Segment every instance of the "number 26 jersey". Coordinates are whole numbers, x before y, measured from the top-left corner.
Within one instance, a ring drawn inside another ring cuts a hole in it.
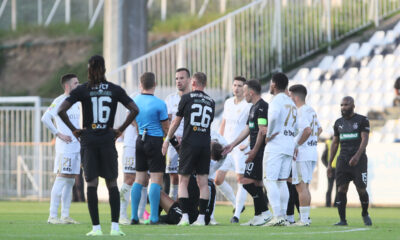
[[[182,142],[194,146],[205,146],[210,145],[210,132],[211,124],[214,118],[215,104],[214,100],[202,91],[194,91],[189,93],[182,96],[178,107],[178,111],[176,115],[184,118],[184,128]]]

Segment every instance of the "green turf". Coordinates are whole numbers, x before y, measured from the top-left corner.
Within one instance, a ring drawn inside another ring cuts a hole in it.
[[[140,225],[136,226],[122,226],[122,230],[127,234],[126,239],[164,240],[169,239],[173,240],[178,239],[193,240],[197,239],[210,240],[227,239],[231,240],[242,239],[250,240],[263,239],[360,239],[400,239],[400,208],[374,208],[369,211],[373,221],[373,227],[365,227],[360,216],[361,208],[349,208],[347,211],[349,227],[335,227],[331,225],[338,220],[336,208],[317,208],[311,210],[312,222],[312,227],[246,227],[229,224],[229,220],[232,214],[232,208],[227,206],[216,206],[216,219],[221,225],[217,226],[195,227],[182,227],[161,225],[155,226]],[[50,225],[46,223],[48,215],[49,202],[13,202],[5,201],[0,203],[0,239],[81,239],[88,238],[84,235],[91,229],[90,220],[86,204],[82,203],[73,203],[71,207],[71,217],[82,223],[78,225]],[[109,239],[110,223],[110,215],[109,204],[101,203],[99,207],[104,236],[99,239]],[[253,209],[249,206],[242,215],[241,222],[247,221],[253,213]]]

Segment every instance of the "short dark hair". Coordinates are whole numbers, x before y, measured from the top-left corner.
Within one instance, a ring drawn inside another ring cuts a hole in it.
[[[285,90],[287,88],[288,84],[288,80],[287,76],[283,73],[279,72],[272,75],[272,79],[271,81],[275,83],[276,87],[280,90]]]
[[[222,155],[223,150],[223,146],[218,142],[216,141],[212,141],[211,144],[211,159],[215,161],[218,161],[225,158],[225,157],[226,156]]]
[[[306,87],[300,84],[298,84],[291,86],[289,89],[289,91],[298,96],[304,101],[307,95],[307,91]]]
[[[78,78],[77,77],[75,74],[69,73],[64,75],[61,78],[60,82],[63,88],[64,88],[64,85],[72,79],[74,78]]]
[[[148,90],[154,87],[155,85],[155,77],[154,73],[150,72],[146,72],[142,74],[140,78],[140,82],[144,90]]]
[[[249,80],[245,82],[245,85],[247,85],[249,89],[253,90],[257,95],[260,95],[261,93],[261,85],[258,80],[254,79],[250,80]]]
[[[201,72],[195,72],[197,73],[193,74],[193,78],[195,78],[197,83],[202,86],[205,87],[207,83],[207,77],[205,73]]]
[[[185,71],[186,72],[188,77],[190,77],[190,72],[187,68],[181,67],[183,68],[179,68],[176,70],[176,74],[178,72]]]
[[[246,78],[245,78],[241,76],[235,76],[234,78],[234,82],[235,80],[240,81],[244,83],[246,82]]]

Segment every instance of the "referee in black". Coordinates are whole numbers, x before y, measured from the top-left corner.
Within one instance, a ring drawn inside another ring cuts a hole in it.
[[[184,130],[179,155],[179,186],[178,193],[179,203],[183,212],[181,222],[177,225],[185,226],[189,225],[189,221],[188,210],[190,206],[188,191],[189,178],[191,174],[196,174],[197,182],[200,191],[199,208],[199,214],[197,219],[192,225],[205,226],[205,216],[209,199],[208,178],[210,163],[210,149],[211,137],[210,132],[211,124],[214,118],[215,104],[214,100],[204,92],[207,82],[207,75],[201,72],[196,72],[192,78],[192,92],[183,95],[180,100],[176,117],[173,121],[163,145],[162,151],[165,156],[169,145],[169,140],[174,138],[174,134],[182,119],[184,119]]]
[[[347,193],[350,180],[355,184],[361,202],[362,210],[362,216],[365,226],[371,226],[372,222],[368,213],[369,197],[366,190],[367,184],[367,164],[366,147],[368,142],[370,127],[368,118],[364,116],[354,113],[354,99],[349,96],[342,98],[341,107],[341,111],[342,117],[336,120],[334,127],[334,136],[332,141],[327,173],[328,171],[328,177],[331,177],[333,172],[332,163],[337,151],[339,143],[341,148],[340,151],[336,166],[336,183],[338,187],[337,200],[337,204],[340,221],[334,225],[340,226],[344,226],[348,225],[346,219],[346,213]]]

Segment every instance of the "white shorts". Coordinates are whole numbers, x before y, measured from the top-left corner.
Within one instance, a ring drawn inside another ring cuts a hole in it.
[[[298,184],[302,181],[307,184],[311,182],[314,169],[316,165],[316,161],[292,161],[292,184]]]
[[[178,173],[179,161],[179,156],[174,147],[170,145],[168,148],[166,160],[167,160],[166,169],[165,173]]]
[[[263,178],[268,180],[272,180],[275,181],[279,179],[287,179],[290,175],[291,167],[291,163],[293,159],[293,156],[281,153],[265,152],[264,151],[263,164]]]
[[[77,153],[58,153],[55,159],[54,168],[54,173],[67,174],[80,174],[80,169],[81,161],[80,152],[75,152]]]
[[[136,159],[135,152],[136,148],[131,146],[124,146],[123,155],[123,172],[126,173],[131,174],[135,174],[136,172]]]
[[[247,159],[247,155],[245,155],[244,151],[240,151],[240,149],[238,148],[234,148],[232,152],[228,155],[223,164],[218,170],[224,171],[226,172],[231,171],[235,171],[235,173],[240,174],[244,174],[245,168],[246,167],[245,160]]]

